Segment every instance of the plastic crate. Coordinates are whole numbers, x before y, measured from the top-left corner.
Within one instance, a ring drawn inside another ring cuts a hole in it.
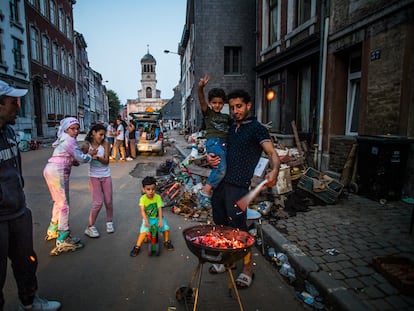
[[[320,176],[328,176],[310,167],[305,171],[300,179],[297,187],[310,193],[321,200],[326,203],[331,204],[335,203],[337,199],[341,193],[343,189],[343,184],[334,179],[329,182],[324,183],[325,189],[321,191],[314,191],[314,181],[320,181]]]

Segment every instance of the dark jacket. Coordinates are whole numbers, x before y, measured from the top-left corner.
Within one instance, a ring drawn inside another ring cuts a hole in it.
[[[26,207],[24,191],[23,192],[24,183],[21,171],[21,159],[14,131],[8,124],[6,126],[0,129],[0,221],[3,221],[16,218],[22,215]]]

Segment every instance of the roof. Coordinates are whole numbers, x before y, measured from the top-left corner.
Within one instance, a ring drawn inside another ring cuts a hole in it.
[[[141,60],[141,64],[143,62],[156,62],[155,58],[150,54],[148,53],[144,55]]]

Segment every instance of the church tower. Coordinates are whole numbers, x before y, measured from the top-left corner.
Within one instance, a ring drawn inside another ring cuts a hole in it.
[[[142,57],[141,62],[141,85],[142,89],[138,91],[138,99],[153,98],[160,98],[160,91],[156,89],[156,82],[157,84],[156,75],[156,61],[154,57],[150,54],[148,48],[147,54]]]
[[[161,91],[156,89],[157,84],[156,75],[156,61],[154,57],[149,53],[149,49],[147,45],[147,53],[142,57],[140,62],[141,72],[141,89],[139,89],[137,93],[138,97],[137,99],[127,99],[127,107],[128,113],[133,112],[142,112],[150,110],[154,111],[158,111],[165,105],[166,101],[160,98]]]

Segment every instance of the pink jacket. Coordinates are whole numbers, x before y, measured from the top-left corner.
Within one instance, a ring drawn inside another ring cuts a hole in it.
[[[50,163],[63,164],[67,165],[68,164],[72,164],[73,160],[76,160],[81,163],[87,163],[91,162],[92,158],[89,154],[84,154],[81,150],[77,142],[77,140],[66,133],[63,133],[61,137],[52,145],[55,148],[53,152],[52,157],[47,161]]]

